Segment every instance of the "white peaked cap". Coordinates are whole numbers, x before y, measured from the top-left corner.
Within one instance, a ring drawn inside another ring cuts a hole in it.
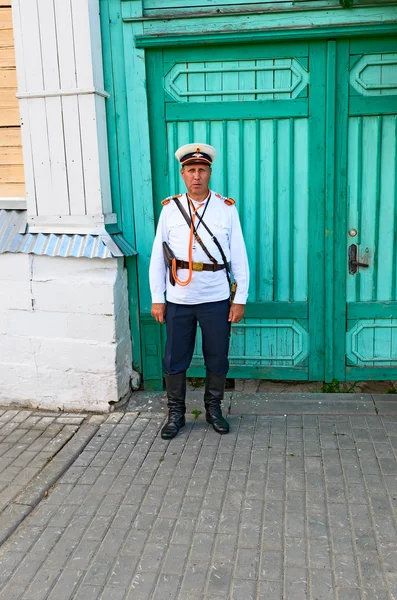
[[[182,166],[191,163],[202,163],[211,165],[216,156],[216,152],[215,148],[210,145],[198,142],[194,143],[186,144],[177,149],[175,156]]]

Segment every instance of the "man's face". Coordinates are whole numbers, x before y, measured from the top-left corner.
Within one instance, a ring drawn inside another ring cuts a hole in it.
[[[189,195],[193,197],[205,195],[208,189],[208,186],[212,171],[208,164],[197,164],[185,165],[181,170],[181,175],[187,188]]]

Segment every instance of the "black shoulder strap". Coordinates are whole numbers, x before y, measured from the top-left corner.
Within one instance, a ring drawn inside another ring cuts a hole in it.
[[[230,266],[226,258],[225,254],[221,245],[217,239],[208,227],[200,216],[201,215],[197,215],[199,221],[206,230],[211,237],[212,240],[217,247],[221,255],[224,264],[229,285],[231,284],[230,275]]]
[[[173,197],[173,199],[178,208],[185,220],[188,225],[189,229],[191,225],[191,220],[189,216],[184,208],[181,203],[178,197]]]
[[[212,263],[217,264],[217,260],[212,256],[204,244],[197,232],[196,228],[193,225],[193,230],[194,236],[196,240],[199,244]],[[173,199],[186,222],[189,228],[191,227],[191,219],[182,205],[178,197],[173,197]]]

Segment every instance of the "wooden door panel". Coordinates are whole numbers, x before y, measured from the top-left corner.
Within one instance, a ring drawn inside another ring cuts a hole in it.
[[[161,198],[184,190],[174,152],[181,145],[193,140],[210,143],[217,148],[217,157],[214,163],[211,189],[236,199],[248,251],[251,274],[251,283],[246,315],[242,323],[233,327],[230,350],[230,376],[289,379],[308,379],[311,343],[309,328],[309,231],[310,213],[318,213],[318,198],[313,198],[317,206],[310,212],[310,170],[309,157],[312,150],[309,89],[321,89],[321,82],[315,80],[324,76],[318,61],[311,75],[308,43],[298,44],[267,44],[247,47],[188,49],[186,54],[175,49],[151,52],[148,57],[149,91],[152,95],[152,163],[154,167],[155,197]],[[190,375],[204,375],[199,331]],[[321,287],[312,286],[318,296],[314,312],[321,302]],[[160,74],[162,74],[163,100],[160,106],[159,94]],[[164,121],[164,131],[159,133],[158,121],[160,113]],[[317,231],[315,235],[320,244],[324,231]],[[318,108],[319,103],[314,91],[313,102]],[[324,52],[324,47],[318,43],[317,52]],[[321,169],[321,152],[316,167]],[[317,354],[317,363],[321,363],[321,356]]]
[[[356,41],[350,45],[349,99],[347,201],[347,215],[348,231],[357,230],[357,236],[347,235],[347,245],[356,244],[358,249],[358,260],[369,267],[359,267],[356,273],[347,273],[347,324],[346,347],[347,378],[385,379],[397,377],[397,275],[396,262],[397,238],[397,42],[389,40],[372,40],[370,48],[365,42]]]

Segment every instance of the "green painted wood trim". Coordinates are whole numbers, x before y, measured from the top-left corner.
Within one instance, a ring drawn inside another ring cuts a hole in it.
[[[124,56],[122,52],[123,46],[123,25],[120,12],[120,0],[100,0],[103,55],[105,86],[110,95],[106,105],[109,149],[109,159],[111,178],[113,208],[118,217],[118,222],[126,239],[131,245],[135,247],[135,230],[131,175],[130,145],[128,133],[128,120],[126,96],[125,69]]]
[[[347,222],[347,206],[348,134],[348,103],[349,85],[348,81],[349,67],[349,42],[345,40],[338,40],[336,50],[336,119],[335,128],[336,150],[335,156],[334,219],[334,251],[333,290],[334,304],[332,317],[333,321],[333,377],[341,381],[345,380],[346,326],[347,260],[347,244],[346,240]]]
[[[154,381],[163,379],[162,365],[163,345],[164,328],[151,317],[140,317],[141,333],[142,356],[144,381],[145,387],[147,381],[152,380]]]
[[[309,193],[309,218],[308,273],[309,326],[310,336],[309,379],[313,381],[324,380],[324,287],[325,283],[324,272],[324,236],[325,172],[325,148],[326,144],[324,122],[325,90],[326,56],[326,44],[321,41],[313,41],[310,46],[310,71],[311,75],[310,92],[309,141],[309,176],[310,180]]]
[[[366,38],[358,39],[356,38],[351,40],[350,45],[350,55],[361,54],[376,54],[386,52],[395,52],[396,42],[394,38],[388,38],[382,39],[378,38],[370,39]]]
[[[347,304],[347,316],[348,320],[371,319],[386,319],[397,318],[397,301],[391,301],[389,302],[353,302]]]
[[[134,247],[130,244],[126,240],[120,232],[111,234],[111,236],[113,240],[121,251],[123,252],[124,256],[136,256],[137,252]]]
[[[128,117],[127,113],[125,77],[123,49],[123,24],[121,18],[119,0],[100,0],[100,13],[105,89],[109,92],[110,96],[106,103],[112,202],[113,209],[116,213],[118,222],[115,230],[112,226],[105,227],[109,233],[122,233],[125,240],[126,248],[132,247],[135,254],[135,227],[132,194],[129,139],[128,134]],[[132,343],[132,352],[133,368],[142,373],[142,363],[139,320],[137,262],[136,257],[126,258],[129,315]]]
[[[263,44],[254,44],[245,45],[244,50],[244,60],[273,59],[276,52],[277,58],[290,58],[292,56],[298,59],[307,58],[309,50],[309,43],[303,40],[296,43],[292,41],[286,45],[282,43],[269,45]],[[242,55],[241,46],[237,45],[229,45],[226,47],[222,46],[208,47],[200,47],[200,62],[211,61],[221,62],[226,61],[241,60]],[[179,48],[164,48],[164,67],[165,71],[169,70],[175,63],[181,61],[181,54]],[[187,47],[184,48],[183,57],[185,62],[197,61],[197,47]],[[302,61],[302,65],[306,68],[308,67]]]
[[[365,366],[361,367],[346,367],[346,380],[349,381],[374,380],[372,381],[389,380],[393,380],[393,381],[397,379],[397,367],[368,367]]]
[[[141,333],[140,330],[139,307],[139,291],[137,268],[137,257],[126,257],[127,280],[129,311],[129,318],[132,342],[132,350],[133,368],[140,373],[142,373]]]
[[[321,10],[331,10],[339,7],[338,5],[343,3],[353,5],[356,7],[387,5],[387,6],[395,4],[395,0],[345,0],[299,0],[295,2],[288,0],[265,0],[253,2],[252,0],[245,0],[232,3],[228,0],[204,2],[200,1],[190,2],[186,5],[178,2],[152,3],[144,0],[144,14],[148,17],[162,19],[167,18],[172,19],[181,18],[181,16],[190,16],[190,18],[207,15],[212,17],[234,15],[232,16],[248,15],[252,13],[262,12],[288,12],[292,11],[297,12],[313,10],[313,6],[316,11]]]
[[[163,383],[163,378],[157,378],[155,379],[146,379],[144,382],[143,389],[146,391],[163,391],[164,388]]]
[[[115,223],[113,224],[105,224],[105,228],[108,234],[109,233],[111,235],[115,234],[122,233],[122,229],[119,224],[120,223]]]
[[[152,35],[137,35],[135,40],[137,48],[144,48],[182,46],[188,46],[226,44],[251,43],[262,41],[276,41],[301,38],[308,39],[318,39],[332,37],[372,36],[377,35],[382,36],[395,35],[397,31],[397,24],[389,23],[364,23],[354,25],[326,26],[309,28],[305,27],[282,29],[257,30],[228,33],[218,32],[203,34],[194,34],[184,33],[169,35],[165,33]],[[123,19],[127,22],[133,19]]]
[[[132,246],[136,247],[135,219],[133,197],[130,142],[128,128],[128,117],[125,66],[123,51],[124,38],[123,33],[123,25],[120,13],[119,0],[110,0],[110,28],[112,48],[112,55],[116,119],[116,129],[118,149],[117,162],[115,156],[110,157],[115,164],[114,171],[118,173],[120,185],[120,194],[122,217],[122,228],[124,237]]]
[[[140,324],[140,343],[142,371],[145,377],[162,380],[161,358],[162,344],[160,326],[151,319],[150,325],[139,318],[139,310],[150,312],[151,300],[148,277],[149,262],[155,232],[154,225],[153,198],[151,182],[151,161],[149,139],[149,125],[146,78],[145,51],[134,48],[134,35],[142,32],[142,24],[137,23],[133,25],[123,25],[123,55],[119,57],[120,47],[117,47],[115,56],[122,62],[125,75],[124,93],[127,112],[127,118],[119,124],[124,129],[129,141],[129,147],[133,149],[128,158],[132,185],[132,194],[124,202],[133,205],[134,224],[136,235],[135,247],[139,253],[136,259],[136,280],[139,284],[139,294],[132,298],[134,291],[130,289],[130,302],[134,302],[134,321]],[[139,16],[142,12],[142,2],[124,2],[122,8],[122,17]],[[157,348],[155,354],[150,350]],[[141,160],[135,160],[138,155]]]
[[[109,10],[111,0],[100,0],[100,17],[103,60],[104,78],[104,84],[105,88],[110,95],[106,102],[106,116],[108,139],[109,159],[111,190],[113,212],[117,215],[118,227],[122,222],[122,217],[120,187],[119,174],[117,166],[118,160],[118,152],[116,122],[116,115],[114,85],[112,57],[112,44],[110,32],[110,17]]]
[[[261,303],[248,303],[245,310],[245,318],[251,318],[272,319],[277,318],[306,319],[308,316],[308,304],[305,302],[265,302]]]
[[[142,19],[144,14],[144,7],[143,9],[144,0],[118,0],[122,11],[122,15],[124,20],[134,21]]]
[[[392,298],[396,298],[397,276],[396,269],[393,269],[392,280],[391,292]],[[391,248],[392,256],[397,256],[397,229],[395,226],[394,230],[393,241],[392,239]],[[397,206],[397,185],[394,191],[394,198],[395,206]],[[397,139],[397,120],[396,118],[394,133],[395,139]],[[397,156],[396,154],[395,166],[395,170],[397,173]]]
[[[273,197],[276,204],[273,209],[273,235],[276,236],[278,231],[278,214],[277,205],[279,181],[278,174],[278,168],[279,158],[277,150],[274,152],[273,165]],[[278,298],[279,296],[278,290],[279,286],[279,276],[278,269],[279,271],[277,252],[273,252],[273,297]],[[273,141],[275,149],[279,148],[278,135],[278,123],[275,119],[272,124],[273,134]]]
[[[304,367],[292,367],[258,366],[247,365],[245,366],[231,366],[227,375],[228,378],[244,378],[261,379],[284,380],[308,380],[308,370]],[[206,372],[204,366],[192,366],[187,372],[187,377],[205,377]]]
[[[324,377],[325,381],[331,381],[334,376],[334,239],[334,204],[336,187],[335,182],[335,146],[336,108],[336,84],[335,80],[336,68],[336,41],[328,41],[327,47],[326,84],[327,95],[325,109],[326,151],[326,183],[325,206],[325,287],[327,291],[325,295],[325,370]]]
[[[379,229],[380,221],[381,191],[382,169],[382,137],[383,121],[382,117],[378,115],[376,119],[378,128],[377,151],[377,162],[374,175],[375,185],[375,211],[374,228],[375,232],[374,247],[375,251],[373,259],[374,259],[374,268],[372,286],[372,300],[375,301],[378,299],[378,290],[379,264],[379,253],[376,251],[379,247],[379,237],[380,233]],[[397,112],[397,97],[395,100],[395,112]]]
[[[169,195],[169,176],[167,158],[166,122],[164,88],[159,86],[159,82],[163,81],[163,54],[162,50],[153,50],[147,52],[146,56],[147,72],[147,87],[150,100],[148,104],[149,118],[150,141],[153,183],[153,196],[155,190],[156,194],[154,198],[154,214],[157,223],[162,207],[161,200]]]
[[[196,102],[166,103],[166,117],[167,121],[207,120],[238,119],[289,117],[304,117],[308,116],[308,99],[304,98],[298,98],[296,99],[286,100],[282,103],[279,101],[263,101],[263,100],[239,102]]]
[[[134,49],[134,35],[142,30],[142,26],[139,22],[132,25],[124,25],[124,55],[126,82],[126,93],[127,103],[130,147],[134,149],[130,160],[132,181],[135,219],[136,242],[135,247],[138,252],[138,272],[140,287],[140,308],[143,313],[150,313],[151,299],[148,274],[150,258],[155,232],[153,202],[151,158],[149,136],[149,122],[146,83],[147,78],[145,60],[145,51]],[[136,3],[123,3],[123,16],[127,16],[138,9]]]
[[[276,318],[291,319],[304,319],[308,318],[308,304],[305,302],[269,302],[257,303],[253,302],[246,305],[245,312],[245,318],[249,318],[272,319]],[[153,319],[149,313],[141,313],[141,320],[145,319],[149,321]]]
[[[351,96],[349,102],[349,114],[352,116],[391,114],[396,114],[396,106],[391,100],[391,96],[370,97],[364,96]],[[397,103],[397,98],[394,102]]]
[[[294,286],[295,274],[294,270],[295,262],[299,260],[296,254],[295,241],[295,197],[294,199],[295,192],[295,182],[294,180],[295,176],[293,167],[291,163],[289,171],[289,179],[288,183],[289,191],[289,201],[290,209],[289,224],[290,238],[289,261],[289,284],[290,294],[289,299],[293,302],[294,298],[295,284]],[[293,163],[295,159],[295,143],[294,136],[295,138],[294,120],[289,118],[289,149],[290,162]]]
[[[357,175],[357,198],[361,200],[362,196],[363,178],[363,138],[362,134],[363,124],[363,119],[359,117],[358,122],[358,132],[360,143],[358,144],[357,161],[357,166],[358,170]],[[358,219],[358,229],[357,244],[360,245],[361,244],[361,240],[362,224],[363,214],[362,210],[359,210]],[[360,299],[360,273],[358,273],[355,278],[355,297]]]

